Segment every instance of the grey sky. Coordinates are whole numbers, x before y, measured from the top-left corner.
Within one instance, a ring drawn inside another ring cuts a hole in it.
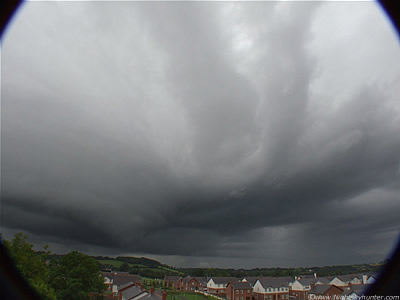
[[[376,3],[368,2],[28,2],[23,5],[6,34],[1,54],[2,137],[2,229],[5,237],[24,230],[38,244],[50,243],[57,252],[78,249],[92,254],[115,255],[124,254],[147,255],[176,266],[248,267],[318,265],[375,262],[385,258],[398,236],[400,199],[400,52],[394,31]]]

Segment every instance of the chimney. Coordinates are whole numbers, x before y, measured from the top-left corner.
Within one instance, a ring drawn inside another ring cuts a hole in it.
[[[164,290],[162,294],[162,300],[167,300],[167,292]]]
[[[362,278],[363,284],[367,284],[367,277],[369,276],[365,275],[362,275]]]
[[[317,275],[315,271],[314,274],[314,278],[317,278]]]
[[[153,285],[150,290],[150,294],[153,295],[155,290]]]

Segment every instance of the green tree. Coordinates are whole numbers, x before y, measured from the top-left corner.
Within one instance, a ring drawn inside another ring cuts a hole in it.
[[[46,245],[45,251],[38,253],[33,250],[33,244],[27,243],[27,236],[21,233],[17,233],[11,241],[5,241],[5,246],[10,256],[14,262],[17,268],[23,276],[36,291],[40,294],[43,299],[56,299],[55,293],[49,284],[49,271],[45,262],[46,256],[50,254]]]
[[[125,262],[121,264],[119,268],[119,271],[126,272],[128,272],[130,267],[129,268],[129,264]]]
[[[50,266],[50,283],[55,290],[58,299],[73,299],[80,300],[89,299],[89,293],[95,293],[99,294],[103,293],[105,287],[104,285],[104,281],[97,262],[94,258],[76,251],[72,251],[57,260],[53,260]]]

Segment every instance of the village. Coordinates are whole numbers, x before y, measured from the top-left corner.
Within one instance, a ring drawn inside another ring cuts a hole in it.
[[[163,289],[157,289],[153,286],[145,290],[141,276],[132,275],[127,272],[103,272],[104,282],[109,293],[109,299],[128,300],[189,300],[193,299],[228,300],[279,300],[334,299],[352,300],[360,299],[369,286],[376,281],[376,274],[351,274],[328,277],[318,277],[317,274],[311,275],[302,275],[293,277],[246,277],[242,278],[226,277],[193,277],[165,276],[162,284]],[[191,297],[196,294],[196,298]]]

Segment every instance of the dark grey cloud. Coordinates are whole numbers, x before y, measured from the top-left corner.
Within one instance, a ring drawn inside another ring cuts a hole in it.
[[[58,252],[77,248],[93,254],[146,254],[171,264],[203,266],[248,267],[359,263],[383,260],[398,235],[399,222],[396,213],[400,207],[400,122],[399,89],[400,67],[397,40],[375,3],[255,2],[31,2],[25,3],[6,35],[2,50],[2,166],[2,231],[7,236],[25,230],[37,244],[51,243]]]

